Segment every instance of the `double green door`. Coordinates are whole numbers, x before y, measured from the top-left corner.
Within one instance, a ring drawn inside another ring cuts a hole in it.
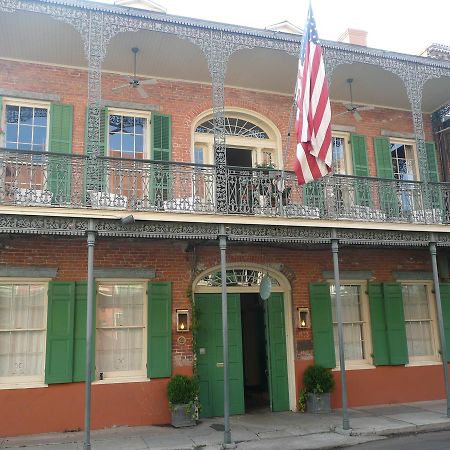
[[[221,294],[196,294],[195,299],[198,322],[197,345],[197,368],[200,386],[200,400],[202,407],[201,416],[205,417],[222,416],[224,412],[223,405],[223,379],[222,311]],[[283,295],[279,292],[271,295],[266,306],[266,335],[269,376],[269,386],[272,411],[283,411],[289,409],[289,404],[284,313]],[[230,414],[245,414],[244,397],[244,387],[240,294],[228,294],[229,381],[230,393]]]

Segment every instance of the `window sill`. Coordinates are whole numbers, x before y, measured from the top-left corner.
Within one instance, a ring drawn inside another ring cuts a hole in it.
[[[376,366],[368,363],[366,364],[346,364],[345,368],[346,372],[348,371],[357,370],[361,370],[376,369]],[[335,366],[337,367],[331,370],[334,372],[340,371],[340,366]]]
[[[405,367],[409,367],[426,366],[442,365],[442,362],[434,360],[425,360],[421,361],[414,361],[409,363],[405,365]]]
[[[143,377],[120,377],[108,378],[101,380],[97,380],[91,383],[95,385],[112,384],[136,383],[148,382],[151,380],[150,379],[146,377],[142,376]]]
[[[41,382],[30,382],[26,383],[3,383],[5,384],[0,383],[0,390],[4,390],[23,389],[42,388],[46,388],[49,386],[48,385]]]

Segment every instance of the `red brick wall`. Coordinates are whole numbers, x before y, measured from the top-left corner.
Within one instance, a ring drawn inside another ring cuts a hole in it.
[[[124,89],[112,92],[113,87],[123,84],[123,77],[105,72],[102,76],[102,95],[105,100],[126,101],[149,105],[158,105],[161,113],[172,115],[173,161],[191,161],[191,131],[193,120],[201,113],[212,108],[212,94],[210,85],[175,81],[161,81],[147,88],[148,98],[143,100],[134,89]],[[84,150],[87,86],[86,71],[80,70],[0,60],[0,86],[5,89],[10,89],[60,95],[62,102],[74,104],[74,125],[73,138],[74,152],[83,154]],[[230,88],[225,88],[225,106],[242,108],[262,114],[274,123],[280,132],[282,139],[282,149],[286,146],[292,98],[275,94]],[[376,108],[371,111],[364,111],[363,121],[357,123],[350,113],[339,117],[332,123],[355,126],[356,132],[367,136],[370,170],[371,175],[376,176],[372,137],[380,135],[382,129],[399,132],[414,133],[411,112]],[[424,119],[426,139],[432,140],[430,116],[426,115]],[[295,145],[293,138],[288,156],[287,168],[292,168]],[[332,103],[332,115],[336,115],[346,110],[341,103]]]

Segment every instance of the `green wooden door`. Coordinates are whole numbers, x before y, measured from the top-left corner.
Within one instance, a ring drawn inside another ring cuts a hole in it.
[[[286,341],[284,311],[284,301],[282,293],[273,293],[267,301],[266,314],[268,367],[269,369],[269,383],[271,410],[275,412],[289,410],[289,394],[288,383],[287,360]]]
[[[198,320],[197,347],[197,366],[200,388],[200,402],[202,406],[201,417],[223,416],[224,412],[223,403],[224,399],[223,392],[223,356],[222,333],[222,317],[221,294],[197,294],[195,298],[196,312]],[[230,399],[230,414],[241,414],[245,413],[244,398],[241,318],[240,307],[240,294],[229,294],[228,299],[228,320]]]

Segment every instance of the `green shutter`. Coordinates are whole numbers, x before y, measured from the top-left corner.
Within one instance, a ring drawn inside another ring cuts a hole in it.
[[[333,334],[332,311],[330,289],[328,283],[313,283],[309,284],[311,312],[312,330],[314,350],[314,355],[315,363],[327,368],[332,368],[336,367],[335,351]]]
[[[151,141],[152,145],[151,152],[151,159],[157,161],[171,161],[171,152],[172,148],[171,135],[171,116],[162,114],[152,113],[151,122]],[[152,167],[150,190],[150,197],[153,204],[162,207],[165,200],[171,200],[171,169],[170,165],[162,165],[158,167]]]
[[[72,382],[73,356],[73,334],[74,318],[75,282],[62,282],[54,281],[49,283],[48,292],[48,309],[47,332],[46,355],[45,381],[47,384]]]
[[[352,159],[353,169],[353,175],[357,177],[369,177],[369,171],[366,144],[366,137],[362,135],[352,134],[351,137]],[[372,204],[370,190],[369,180],[355,180],[355,204],[363,206],[371,206]]]
[[[52,103],[50,109],[49,153],[72,154],[73,109],[72,105]],[[52,202],[58,204],[70,203],[70,192],[71,170],[72,166],[71,161],[66,159],[62,156],[55,156],[49,155],[48,170],[48,181],[47,188],[53,193]]]
[[[387,331],[387,338],[389,346],[390,360],[390,365],[403,365],[409,363],[407,344],[405,323],[403,305],[401,284],[396,283],[383,283],[383,291],[385,311],[385,316]]]
[[[149,378],[154,378],[171,377],[172,345],[172,315],[171,282],[152,282],[148,284],[148,320],[147,325],[148,335],[147,358],[147,372]]]
[[[444,327],[444,331],[446,343],[447,355],[447,361],[450,362],[450,283],[441,283],[440,285],[441,301],[443,317]]]
[[[371,328],[373,355],[373,364],[377,366],[380,365],[389,365],[389,350],[386,325],[383,292],[381,283],[369,283],[368,287],[369,303]]]
[[[377,173],[378,178],[393,180],[394,176],[391,151],[389,138],[385,137],[376,137],[374,140],[374,144]],[[379,188],[379,196],[380,206],[383,211],[390,216],[397,216],[399,213],[399,202],[394,182],[380,181]]]
[[[75,286],[75,305],[74,328],[74,344],[73,367],[73,382],[85,381],[86,353],[86,334],[87,312],[87,281],[78,281]],[[95,338],[96,322],[95,291],[94,293],[93,324],[92,347],[92,379],[95,380]]]
[[[426,156],[427,154],[428,173],[429,181],[432,183],[439,183],[440,179],[439,175],[439,171],[436,153],[436,150],[434,142],[425,142]],[[439,209],[441,212],[443,208],[443,201],[442,196],[441,189],[440,185],[432,184],[430,185],[431,201],[431,209]]]

